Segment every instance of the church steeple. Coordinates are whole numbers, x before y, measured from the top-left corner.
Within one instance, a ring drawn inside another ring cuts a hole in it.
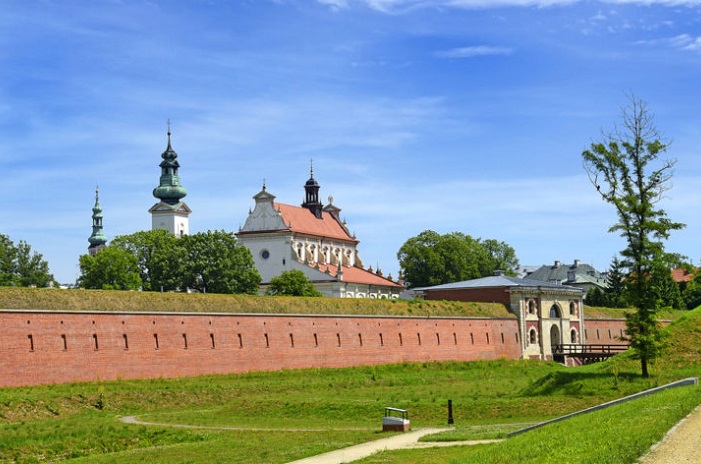
[[[171,140],[170,121],[168,121],[168,138],[166,150],[161,154],[162,160],[160,164],[161,172],[159,186],[153,190],[153,195],[160,200],[148,210],[152,217],[152,230],[161,229],[167,230],[179,237],[189,234],[189,215],[192,211],[181,199],[187,195],[186,189],[180,185],[178,170],[180,166],[177,160],[177,153],[172,149]]]
[[[93,211],[92,218],[92,233],[88,240],[90,244],[88,248],[88,253],[93,256],[106,246],[107,239],[103,232],[103,224],[102,222],[103,218],[102,209],[99,203],[99,188],[96,187],[95,196],[95,204],[91,211]]]
[[[161,169],[161,173],[159,186],[153,190],[153,195],[165,203],[172,205],[179,203],[181,199],[187,195],[186,189],[180,185],[178,170],[180,166],[177,160],[177,153],[172,149],[171,142],[171,137],[170,124],[169,122],[167,135],[168,137],[167,148],[161,155],[163,160],[160,164]]]
[[[323,204],[319,200],[319,185],[313,176],[313,163],[310,166],[310,177],[305,184],[305,202],[300,206],[307,208],[314,214],[316,218],[321,219],[322,217]]]

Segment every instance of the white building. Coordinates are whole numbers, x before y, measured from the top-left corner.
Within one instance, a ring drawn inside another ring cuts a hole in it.
[[[239,242],[251,251],[256,266],[262,277],[261,288],[265,288],[272,278],[292,269],[300,269],[324,296],[356,298],[387,298],[396,299],[404,288],[401,283],[393,281],[391,276],[384,277],[380,270],[365,269],[359,257],[357,247],[359,241],[351,235],[339,215],[341,210],[332,204],[332,197],[326,207],[319,202],[319,186],[312,173],[305,185],[305,202],[300,206],[296,206],[275,202],[275,196],[266,191],[266,186],[254,196],[255,206],[249,213],[244,226],[236,234]]]

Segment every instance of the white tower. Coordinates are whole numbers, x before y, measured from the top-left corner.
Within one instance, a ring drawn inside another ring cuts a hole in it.
[[[160,156],[164,159],[160,164],[161,169],[160,184],[153,191],[153,196],[161,200],[149,209],[152,216],[152,230],[161,229],[167,230],[179,237],[189,234],[189,215],[192,211],[181,199],[187,195],[186,189],[180,185],[178,174],[179,164],[177,160],[177,153],[171,148],[171,133],[169,127],[168,134],[168,142],[166,150]]]

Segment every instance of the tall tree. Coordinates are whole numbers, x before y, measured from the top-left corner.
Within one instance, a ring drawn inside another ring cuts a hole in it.
[[[179,238],[185,251],[186,263],[182,286],[197,289],[204,292],[215,293],[243,293],[254,294],[258,292],[261,278],[256,268],[250,251],[246,247],[238,246],[234,234],[223,231],[207,231]]]
[[[653,280],[653,275],[669,270],[665,267],[668,257],[664,250],[664,243],[672,231],[683,228],[683,224],[671,221],[659,203],[669,186],[676,160],[659,158],[668,149],[654,125],[653,115],[649,112],[645,103],[631,96],[628,105],[622,109],[622,126],[604,136],[604,141],[592,144],[590,148],[582,153],[584,165],[590,180],[603,199],[614,207],[619,219],[608,231],[617,232],[626,240],[626,247],[621,251],[622,263],[628,270],[629,301],[637,310],[627,315],[626,337],[641,363],[642,376],[649,377],[648,364],[659,355],[664,345],[660,324],[657,318],[660,302],[656,294],[656,286]]]
[[[476,239],[460,232],[454,232],[442,235],[430,230],[426,230],[406,241],[399,250],[397,255],[406,280],[411,288],[436,285],[488,276],[498,269],[513,275],[513,269],[519,264],[514,250],[506,243],[491,239],[486,240]]]

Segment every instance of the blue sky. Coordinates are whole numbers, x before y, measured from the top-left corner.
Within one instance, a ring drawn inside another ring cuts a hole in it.
[[[672,187],[662,204],[672,219],[688,225],[669,240],[667,249],[699,260],[701,149],[701,1],[455,0],[197,0],[176,2],[156,0],[9,0],[0,2],[0,212],[0,233],[28,242],[46,258],[58,281],[72,284],[79,274],[78,257],[87,251],[95,186],[99,185],[105,232],[109,238],[150,228],[150,215],[169,118],[191,214],[191,233],[211,229],[238,230],[263,183],[282,203],[301,204],[312,158],[323,200],[332,195],[351,231],[358,235],[363,262],[397,276],[397,251],[407,239],[427,229],[506,241],[515,249],[521,264],[534,265],[579,259],[603,270],[624,244],[619,236],[605,232],[616,219],[611,208],[599,199],[582,169],[581,152],[615,125],[630,93],[647,102],[659,129],[672,141],[668,155],[678,160]]]

